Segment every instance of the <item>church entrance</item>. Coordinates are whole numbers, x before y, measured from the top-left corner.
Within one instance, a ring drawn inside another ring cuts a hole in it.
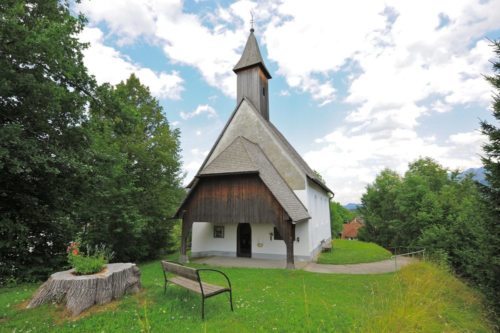
[[[237,256],[240,257],[251,257],[251,227],[249,223],[239,223],[237,229]]]

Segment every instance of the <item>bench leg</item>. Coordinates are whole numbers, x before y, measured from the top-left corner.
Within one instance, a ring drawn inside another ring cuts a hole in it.
[[[235,312],[234,311],[233,309],[232,294],[232,290],[228,291],[230,292],[230,301],[231,311]]]
[[[167,280],[165,280],[164,285],[164,294],[166,294]]]
[[[204,301],[205,299],[202,295],[202,320],[204,320]]]

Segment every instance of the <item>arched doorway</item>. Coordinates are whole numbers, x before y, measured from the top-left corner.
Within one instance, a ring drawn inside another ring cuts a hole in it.
[[[239,223],[237,229],[237,256],[240,257],[251,257],[251,225],[248,223]]]

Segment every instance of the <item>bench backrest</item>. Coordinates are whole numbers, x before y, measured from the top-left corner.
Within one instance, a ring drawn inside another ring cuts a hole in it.
[[[198,274],[196,269],[184,266],[180,264],[168,261],[161,261],[162,266],[164,271],[196,281],[198,281]]]

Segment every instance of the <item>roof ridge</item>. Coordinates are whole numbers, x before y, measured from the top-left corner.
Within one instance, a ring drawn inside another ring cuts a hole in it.
[[[310,218],[308,210],[303,203],[298,197],[295,192],[283,178],[272,162],[271,162],[262,148],[258,144],[253,142],[245,137],[241,136],[247,143],[253,145],[262,155],[270,166],[285,185],[292,195],[296,200],[299,204],[305,211],[308,217],[304,219]],[[271,188],[262,177],[261,168],[260,164],[253,161],[254,156],[249,152],[245,144],[243,145],[245,149],[254,163],[257,167],[259,171],[259,177],[266,185],[270,190]],[[283,207],[283,204],[277,196],[271,191],[273,195]]]

